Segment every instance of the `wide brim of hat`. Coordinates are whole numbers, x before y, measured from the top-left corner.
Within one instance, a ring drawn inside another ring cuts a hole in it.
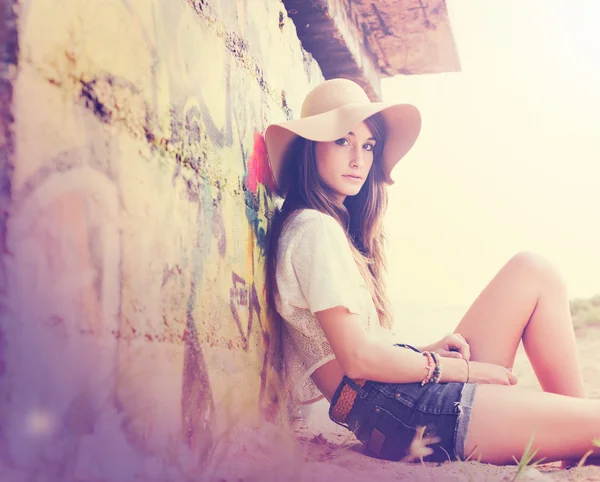
[[[421,117],[417,108],[409,104],[377,103],[364,103],[348,104],[321,114],[270,125],[265,132],[265,138],[270,165],[278,192],[283,196],[287,193],[289,181],[285,175],[286,168],[283,158],[290,143],[298,136],[314,141],[327,142],[336,140],[344,136],[364,120],[377,113],[381,114],[386,125],[386,140],[383,153],[383,170],[388,184],[394,183],[391,175],[391,171],[413,146],[419,136],[421,125]]]

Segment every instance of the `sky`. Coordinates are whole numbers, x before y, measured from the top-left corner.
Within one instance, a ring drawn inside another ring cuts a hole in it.
[[[467,307],[512,254],[525,250],[536,251],[552,261],[565,275],[571,298],[587,297],[600,292],[600,50],[600,3],[593,0],[446,0],[462,70],[458,73],[400,76],[382,81],[383,100],[412,103],[420,109],[423,119],[421,135],[415,146],[392,172],[396,182],[390,189],[390,206],[386,218],[388,238],[388,282],[392,300],[398,308],[424,307],[429,313],[448,307]]]

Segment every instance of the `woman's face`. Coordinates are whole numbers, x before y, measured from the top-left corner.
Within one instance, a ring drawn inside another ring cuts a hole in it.
[[[335,141],[329,142],[316,142],[315,151],[318,174],[321,178],[335,193],[339,201],[343,202],[347,196],[354,196],[359,192],[365,182],[373,163],[373,152],[376,141],[372,133],[366,124],[362,122],[343,137]]]

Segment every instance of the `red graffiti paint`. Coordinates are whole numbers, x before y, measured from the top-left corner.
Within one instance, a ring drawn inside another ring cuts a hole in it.
[[[257,194],[258,185],[261,184],[271,191],[274,190],[273,176],[269,165],[265,139],[262,133],[258,132],[255,132],[254,139],[253,151],[249,159],[247,167],[246,186],[253,194]]]

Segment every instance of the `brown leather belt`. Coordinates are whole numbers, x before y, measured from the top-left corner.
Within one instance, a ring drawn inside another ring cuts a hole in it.
[[[331,418],[338,423],[347,423],[346,419],[352,408],[356,399],[357,393],[350,385],[346,384],[342,389],[339,397],[335,403],[331,408]],[[367,380],[362,379],[353,380],[358,386],[363,387],[366,381]]]

